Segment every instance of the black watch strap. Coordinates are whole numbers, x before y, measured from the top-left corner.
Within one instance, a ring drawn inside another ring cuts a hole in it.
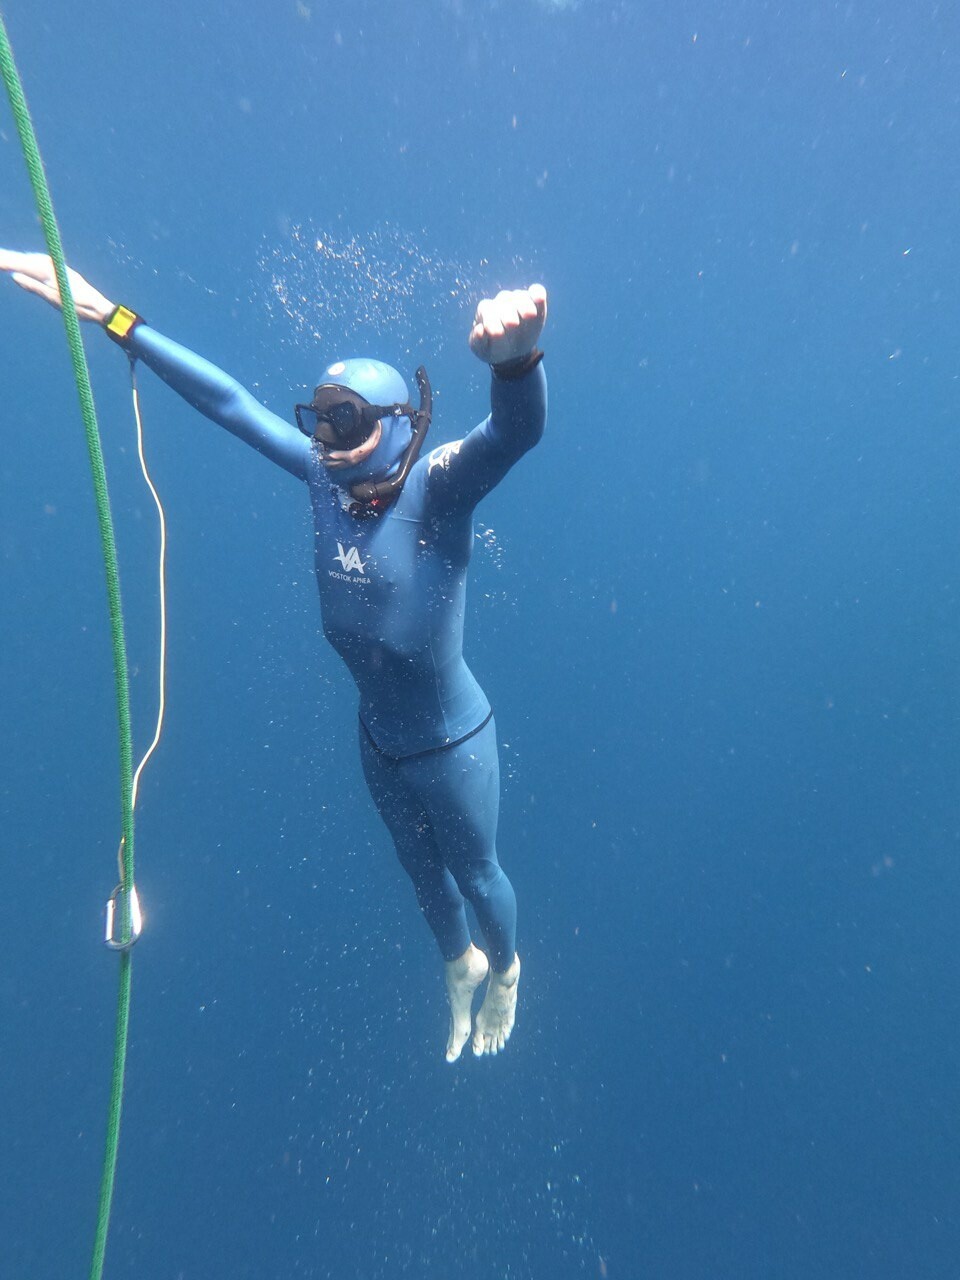
[[[512,360],[492,364],[491,369],[494,376],[501,380],[516,380],[523,377],[533,369],[542,361],[544,354],[539,348],[535,347],[532,351],[525,355]]]

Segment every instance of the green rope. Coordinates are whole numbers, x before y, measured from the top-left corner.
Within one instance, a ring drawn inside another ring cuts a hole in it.
[[[36,137],[4,22],[0,14],[0,70],[15,120],[47,246],[55,267],[72,366],[78,390],[93,480],[107,587],[119,729],[123,847],[122,852],[122,881],[128,891],[134,884],[134,828],[132,798],[132,746],[127,665],[117,557],[101,444],[89,375],[76,308],[70,287],[62,245]],[[129,950],[121,952],[115,1049],[108,1118],[106,1149],[90,1280],[101,1280],[117,1160],[130,1005],[131,965]],[[130,895],[127,891],[120,896],[120,940],[131,939]]]

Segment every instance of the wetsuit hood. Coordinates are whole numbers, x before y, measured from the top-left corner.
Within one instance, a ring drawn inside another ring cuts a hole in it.
[[[399,405],[408,403],[408,391],[405,381],[398,371],[384,362],[367,358],[354,358],[332,364],[322,374],[319,384],[343,386],[353,391],[371,405]],[[376,448],[368,458],[352,467],[327,472],[328,479],[338,487],[348,488],[364,481],[378,482],[388,478],[398,467],[411,441],[413,431],[409,418],[405,417],[381,418],[381,437]]]

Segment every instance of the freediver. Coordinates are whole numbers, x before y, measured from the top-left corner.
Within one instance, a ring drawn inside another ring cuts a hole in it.
[[[340,360],[325,368],[311,402],[294,407],[295,425],[272,413],[226,373],[158,333],[134,312],[111,301],[71,270],[71,287],[79,318],[99,324],[132,360],[141,360],[188,403],[308,485],[313,510],[315,558],[324,634],[347,666],[358,688],[360,756],[367,785],[443,956],[451,1019],[446,1061],[456,1062],[471,1035],[474,1055],[495,1054],[504,1048],[514,1026],[520,963],[516,950],[516,899],[495,847],[499,802],[499,764],[493,712],[462,654],[466,573],[474,539],[473,509],[544,433],[547,387],[538,344],[547,314],[546,290],[537,284],[480,301],[469,336],[471,351],[491,368],[491,413],[467,435],[419,457],[432,402],[425,370],[417,370],[421,408],[412,407],[402,375],[386,363],[366,358]],[[61,297],[48,256],[0,250],[0,266],[19,286],[59,308]],[[471,941],[464,900],[472,903],[487,951]],[[487,991],[472,1025],[473,995],[488,976]]]

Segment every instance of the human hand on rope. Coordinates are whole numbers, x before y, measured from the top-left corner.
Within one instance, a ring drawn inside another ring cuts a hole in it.
[[[40,253],[26,253],[0,249],[0,270],[9,273],[14,282],[25,290],[38,296],[57,308],[62,305],[53,263],[50,257]],[[79,319],[104,324],[116,308],[114,303],[93,287],[77,272],[68,268],[68,276]]]

